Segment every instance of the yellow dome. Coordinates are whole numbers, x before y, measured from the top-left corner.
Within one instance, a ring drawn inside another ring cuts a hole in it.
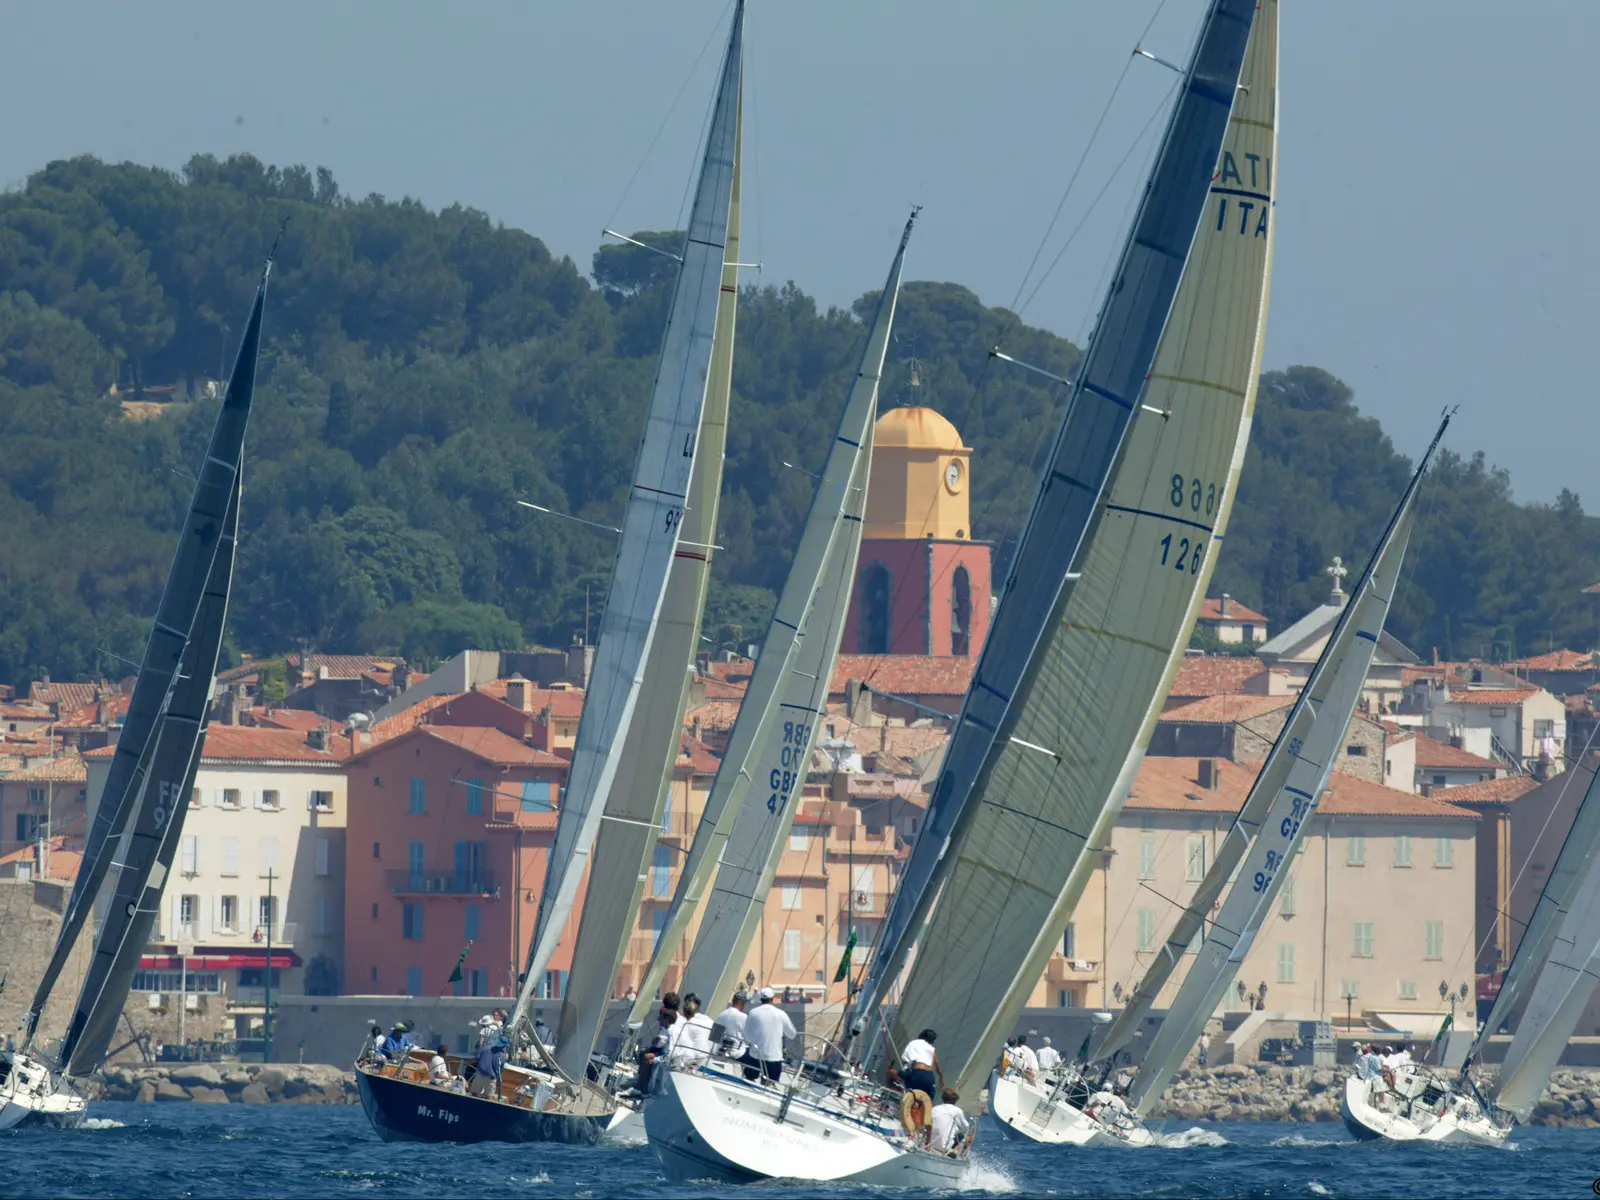
[[[950,421],[931,408],[921,407],[895,407],[882,414],[875,427],[874,442],[876,446],[902,446],[922,449],[955,450],[965,449],[960,434]]]

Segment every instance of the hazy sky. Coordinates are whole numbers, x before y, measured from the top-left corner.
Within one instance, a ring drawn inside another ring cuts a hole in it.
[[[1345,378],[1408,454],[1417,453],[1444,403],[1462,405],[1451,444],[1510,468],[1519,497],[1545,500],[1569,485],[1600,511],[1589,477],[1593,398],[1582,355],[1600,328],[1600,242],[1593,231],[1600,101],[1600,3],[1540,0],[1512,9],[1482,0],[1286,0],[1283,6],[1277,252],[1266,364],[1316,363]],[[0,8],[0,185],[15,186],[47,160],[83,153],[177,168],[191,153],[248,151],[272,163],[330,166],[346,192],[468,204],[537,235],[586,269],[602,228],[670,228],[678,219],[730,9],[726,1],[273,0],[272,4],[7,0]],[[1148,127],[1177,76],[1129,53],[1158,9],[1147,47],[1166,58],[1185,61],[1203,0],[1072,2],[1040,0],[754,0],[748,22],[745,258],[764,262],[763,282],[794,281],[826,303],[844,303],[880,283],[909,202],[927,206],[908,261],[908,277],[963,282],[990,304],[1010,305],[1103,108],[1116,96],[1045,254],[1048,261],[1086,213],[1089,219],[1024,313],[1029,321],[1082,341],[1152,141]]]

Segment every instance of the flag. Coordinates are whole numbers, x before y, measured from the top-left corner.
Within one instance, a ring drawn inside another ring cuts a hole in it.
[[[0,994],[4,993],[9,972],[7,968],[6,972],[0,973]]]
[[[849,934],[840,963],[832,982],[837,983],[845,981],[848,977],[853,950],[857,940],[855,931],[852,929]]]
[[[1092,1033],[1086,1035],[1084,1040],[1076,1056],[1076,1061],[1087,1061],[1088,1057]]]
[[[1453,1024],[1453,1014],[1447,1014],[1433,1043],[1432,1052],[1436,1057],[1441,1051],[1446,1038]]]
[[[462,951],[452,972],[448,978],[447,983],[454,984],[462,981],[463,975],[462,970],[471,948],[472,943],[470,940],[467,945]]]

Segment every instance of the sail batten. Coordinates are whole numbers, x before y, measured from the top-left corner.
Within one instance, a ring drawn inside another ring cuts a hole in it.
[[[665,600],[693,478],[723,284],[736,153],[744,4],[738,0],[723,61],[679,272],[675,282],[659,362],[626,508],[598,643],[548,865],[539,913],[512,1022],[515,1028],[526,1024],[530,1002],[570,917],[622,758],[628,729],[637,710],[647,662]]]

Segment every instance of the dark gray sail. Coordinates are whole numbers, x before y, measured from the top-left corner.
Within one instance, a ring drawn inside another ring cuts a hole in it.
[[[111,859],[141,793],[159,729],[226,530],[237,485],[245,435],[253,397],[262,316],[270,261],[258,289],[191,501],[104,788],[86,842],[79,874],[67,904],[54,950],[23,1023],[23,1050],[30,1044],[40,1016],[81,931],[110,866]]]

